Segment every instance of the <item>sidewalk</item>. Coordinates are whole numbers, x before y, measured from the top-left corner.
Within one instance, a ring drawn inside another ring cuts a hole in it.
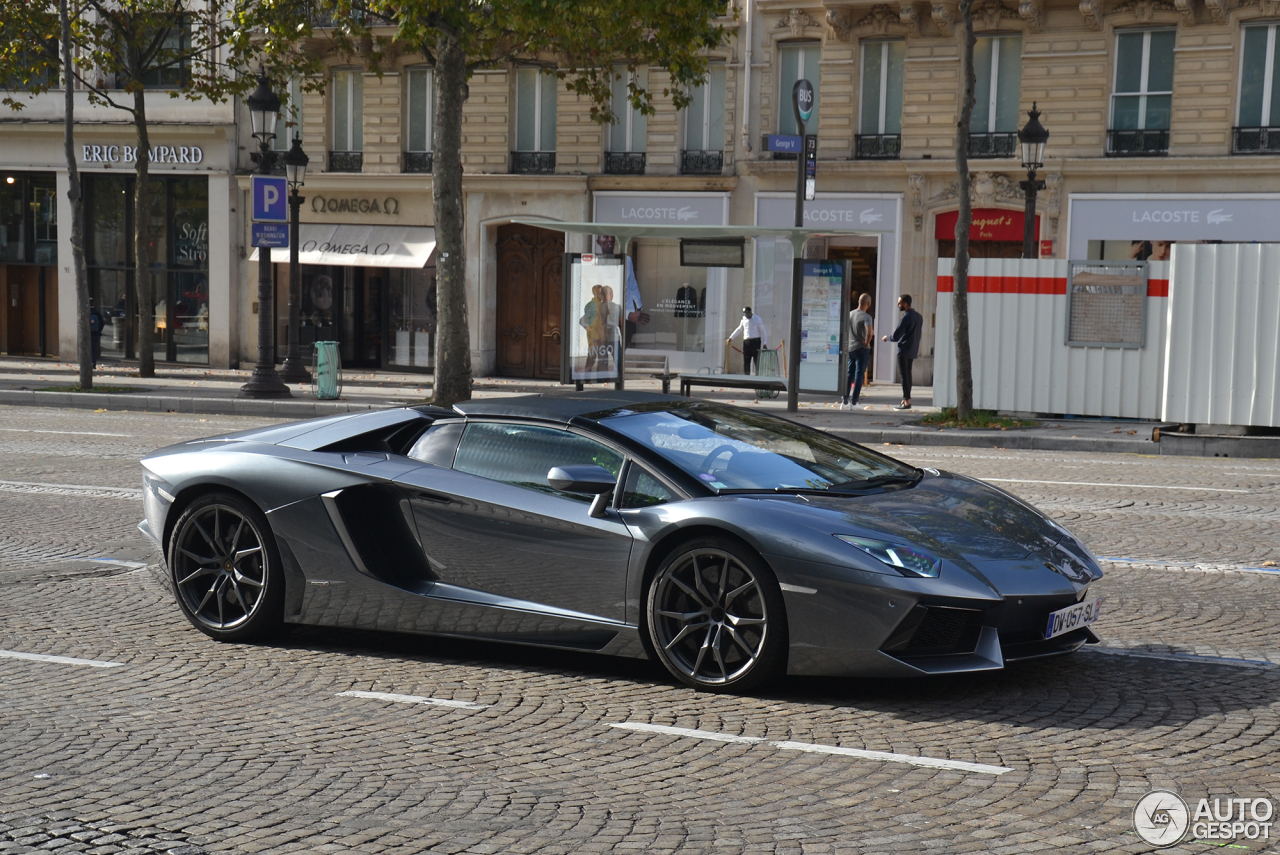
[[[96,385],[129,388],[129,393],[79,393],[39,390],[75,384],[77,373],[74,365],[51,360],[0,357],[0,404],[30,406],[257,416],[287,420],[423,403],[431,394],[431,375],[345,370],[342,398],[336,401],[316,401],[309,387],[293,387],[295,397],[282,400],[238,399],[239,387],[249,380],[250,370],[160,367],[155,378],[140,379],[132,366],[109,367],[95,373]],[[864,388],[861,404],[855,411],[841,411],[834,396],[802,395],[797,419],[867,445],[887,444],[1160,454],[1160,444],[1151,442],[1152,423],[1084,419],[1043,420],[1038,427],[1008,430],[962,430],[921,427],[911,423],[933,411],[931,387],[916,388],[911,412],[892,409],[901,398],[898,385],[883,383]],[[567,389],[554,381],[477,377],[473,393],[477,399]],[[751,392],[697,388],[694,397],[747,406],[786,415],[785,396],[757,401]],[[658,380],[632,381],[627,388],[660,391]]]

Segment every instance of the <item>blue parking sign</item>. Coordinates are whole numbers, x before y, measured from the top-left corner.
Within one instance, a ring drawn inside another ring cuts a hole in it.
[[[251,198],[252,220],[256,222],[288,222],[286,197],[287,187],[286,178],[256,174],[251,176]]]

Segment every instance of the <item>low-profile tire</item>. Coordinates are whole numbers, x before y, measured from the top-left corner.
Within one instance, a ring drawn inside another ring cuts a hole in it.
[[[661,563],[649,586],[645,603],[648,634],[656,657],[677,680],[696,689],[717,692],[740,692],[759,688],[778,678],[785,669],[789,639],[783,597],[773,572],[756,553],[733,539],[704,536],[678,545]]]
[[[279,551],[265,515],[256,506],[240,496],[225,491],[203,495],[190,504],[174,526],[168,548],[168,561],[174,592],[184,614],[195,627],[216,640],[234,642],[259,641],[278,635],[283,624],[284,581]]]

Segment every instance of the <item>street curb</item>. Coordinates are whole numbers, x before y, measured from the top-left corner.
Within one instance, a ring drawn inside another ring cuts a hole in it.
[[[824,427],[827,431],[861,444],[888,444],[939,447],[1003,448],[1017,450],[1074,451],[1111,453],[1160,454],[1160,446],[1146,439],[1104,439],[1063,437],[1010,431],[935,431],[900,429],[881,430],[856,428]]]
[[[145,412],[170,412],[215,415],[235,415],[305,419],[314,417],[384,409],[403,405],[395,403],[362,403],[347,401],[322,401],[307,399],[253,399],[124,394],[53,392],[22,390],[0,390],[0,405]]]

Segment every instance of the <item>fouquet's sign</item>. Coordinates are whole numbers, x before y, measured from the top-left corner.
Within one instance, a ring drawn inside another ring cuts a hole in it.
[[[109,144],[111,145],[82,145],[82,163],[88,164],[97,163],[134,163],[137,159],[137,146]],[[204,158],[203,149],[198,146],[172,146],[158,145],[149,149],[150,162],[158,164],[200,164]]]
[[[327,197],[320,195],[312,195],[311,200],[311,210],[316,213],[348,213],[377,214],[394,216],[399,214],[399,200],[395,197],[376,198],[360,197]]]
[[[970,240],[989,241],[1023,241],[1025,214],[1020,211],[1013,211],[998,209],[979,209],[972,210]],[[954,240],[958,212],[947,212],[937,215],[936,237],[940,240]],[[1039,234],[1039,216],[1036,216],[1036,234]]]

